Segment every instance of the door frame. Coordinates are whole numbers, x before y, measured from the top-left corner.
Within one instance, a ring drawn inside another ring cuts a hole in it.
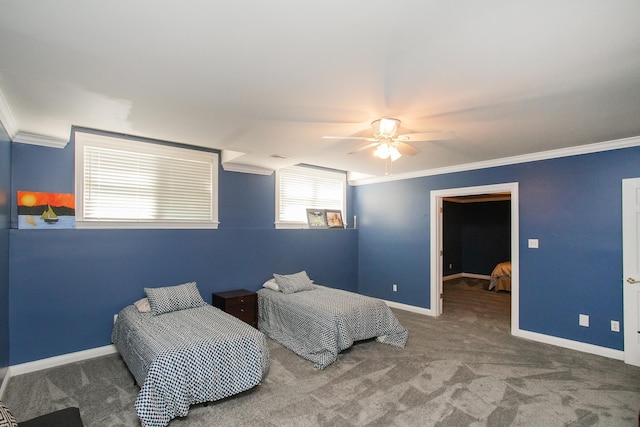
[[[434,190],[430,192],[430,205],[431,209],[430,218],[430,260],[431,268],[430,291],[430,311],[433,316],[439,316],[442,312],[442,301],[441,297],[443,290],[442,257],[441,252],[443,248],[443,221],[442,216],[443,199],[447,197],[466,196],[503,192],[509,192],[511,196],[511,254],[512,270],[511,293],[511,334],[517,336],[519,329],[519,205],[518,182],[499,184]]]
[[[637,347],[638,343],[637,325],[638,313],[640,307],[634,307],[633,294],[629,288],[631,285],[626,283],[627,278],[633,274],[635,277],[640,270],[640,266],[637,263],[637,258],[640,254],[637,254],[638,236],[637,224],[635,222],[635,217],[629,216],[631,212],[629,208],[637,209],[637,199],[634,191],[640,184],[640,177],[622,179],[622,236],[623,274],[622,279],[623,301],[623,312],[622,316],[624,333],[623,337],[624,359],[625,363],[635,366],[640,366],[638,359]],[[634,223],[636,230],[629,230],[625,228]],[[635,235],[631,235],[630,231],[635,231]],[[634,346],[633,350],[630,349]]]

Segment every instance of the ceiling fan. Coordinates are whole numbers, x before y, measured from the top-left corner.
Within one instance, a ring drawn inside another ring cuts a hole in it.
[[[453,132],[443,132],[437,131],[402,134],[398,135],[400,120],[393,118],[381,118],[370,122],[373,129],[373,137],[345,136],[323,136],[324,139],[352,139],[369,141],[371,143],[357,149],[349,154],[351,154],[375,147],[374,156],[386,160],[394,161],[398,159],[403,155],[407,155],[412,156],[421,153],[419,149],[409,143],[412,142],[421,142],[453,139],[455,136]]]

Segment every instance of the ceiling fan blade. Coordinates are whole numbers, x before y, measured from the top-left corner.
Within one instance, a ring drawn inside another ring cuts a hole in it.
[[[419,154],[421,151],[417,148],[405,142],[402,142],[398,141],[396,147],[400,153],[400,154],[409,156],[413,156]]]
[[[352,151],[347,154],[353,154],[369,149],[379,145],[379,143],[377,142],[373,142],[369,144],[367,144]]]
[[[379,141],[375,138],[368,137],[348,136],[324,136],[321,138],[325,139],[329,139],[350,140],[363,140],[375,142]]]
[[[455,139],[456,137],[455,133],[446,131],[445,132],[439,131],[433,131],[431,132],[426,132],[398,135],[397,140],[404,142],[432,141],[445,140]]]

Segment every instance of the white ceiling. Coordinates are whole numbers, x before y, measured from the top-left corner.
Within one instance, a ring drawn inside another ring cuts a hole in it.
[[[328,0],[314,2],[301,0],[168,1],[148,0],[1,0],[0,5],[0,97],[6,130],[68,140],[73,125],[221,149],[230,162],[274,169],[299,162],[381,176],[386,166],[367,151],[351,154],[363,141],[322,139],[323,135],[362,135],[376,117],[397,117],[406,131],[455,131],[454,140],[415,143],[422,153],[412,157],[405,156],[393,163],[393,174],[417,171],[575,146],[640,135],[640,0],[483,0],[432,1]]]

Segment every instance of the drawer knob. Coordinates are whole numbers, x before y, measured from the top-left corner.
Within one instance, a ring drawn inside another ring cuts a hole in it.
[[[244,313],[244,309],[242,308],[239,310]]]
[[[244,299],[240,299],[240,302],[243,303],[244,303]]]

